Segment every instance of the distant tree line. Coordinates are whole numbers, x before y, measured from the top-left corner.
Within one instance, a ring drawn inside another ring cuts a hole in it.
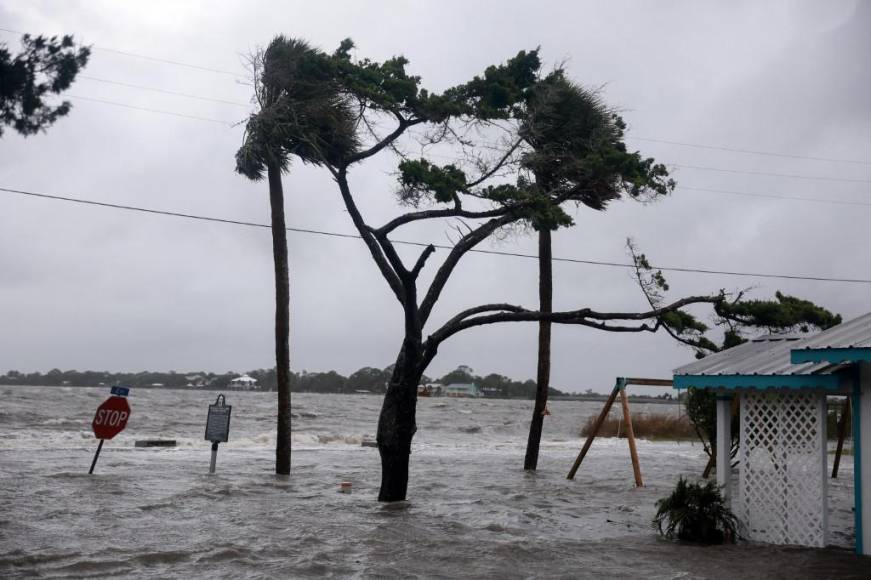
[[[11,370],[0,376],[0,385],[59,386],[71,386],[90,387],[121,385],[133,388],[188,388],[192,386],[207,389],[228,389],[232,379],[241,374],[236,372],[219,373],[203,372],[158,372],[146,371],[134,373],[95,371],[60,370],[55,368],[45,373],[37,372],[27,373]],[[394,369],[392,364],[386,368],[364,367],[346,377],[333,370],[325,372],[290,372],[290,389],[295,392],[334,393],[353,393],[363,391],[380,394],[384,393]],[[476,375],[470,367],[462,365],[438,379],[422,376],[422,384],[435,383],[445,385],[459,383],[473,383],[479,386],[487,397],[535,399],[536,384],[533,380],[519,381],[494,373],[483,376]],[[243,373],[257,380],[260,390],[275,391],[277,387],[275,368],[252,370]],[[560,396],[567,394],[551,387],[550,395]]]

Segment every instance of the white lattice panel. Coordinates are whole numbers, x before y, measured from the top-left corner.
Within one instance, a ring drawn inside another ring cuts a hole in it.
[[[743,535],[749,539],[771,543],[824,546],[827,532],[825,395],[814,393],[779,391],[745,392],[741,396],[740,471],[739,488],[735,512],[743,526]]]

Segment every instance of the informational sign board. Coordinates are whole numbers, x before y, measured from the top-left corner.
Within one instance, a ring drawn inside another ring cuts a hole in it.
[[[102,440],[111,439],[119,433],[125,428],[130,415],[131,410],[126,398],[119,396],[111,396],[98,407],[92,423],[92,428],[94,433],[97,438]]]
[[[207,421],[205,433],[205,439],[214,443],[227,442],[228,440],[230,420],[232,406],[225,404],[223,395],[219,395],[215,404],[209,405]]]

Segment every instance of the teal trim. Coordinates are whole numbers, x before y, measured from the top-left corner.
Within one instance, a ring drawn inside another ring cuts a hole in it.
[[[730,374],[728,375],[674,375],[673,383],[675,389],[682,390],[690,387],[701,388],[744,389],[750,388],[763,389],[815,389],[836,390],[841,386],[837,375],[752,375]]]
[[[828,362],[833,364],[837,363],[862,361],[871,362],[871,348],[808,348],[804,349],[795,349],[791,351],[791,363],[798,364],[812,362]]]
[[[855,538],[855,550],[858,555],[864,554],[863,544],[862,505],[862,472],[861,425],[862,421],[861,412],[861,371],[857,365],[854,372],[854,381],[852,399],[852,418],[854,449],[854,516]]]

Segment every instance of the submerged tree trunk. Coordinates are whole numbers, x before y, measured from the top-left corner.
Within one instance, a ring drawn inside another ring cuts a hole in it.
[[[268,177],[271,212],[271,225],[273,244],[276,307],[275,314],[275,343],[278,404],[277,415],[276,474],[289,475],[291,464],[291,432],[289,367],[289,274],[283,189],[281,179],[281,169],[275,164],[268,164]]]
[[[398,358],[383,403],[378,424],[377,441],[382,467],[382,477],[378,500],[385,502],[401,501],[406,499],[409,474],[409,464],[412,440],[416,430],[416,414],[417,390],[423,371],[418,351],[408,347],[409,339],[407,338]]]
[[[536,470],[548,395],[550,371],[551,321],[539,321],[539,330],[537,380],[537,386],[536,397],[529,434],[524,465],[524,470]],[[551,230],[543,226],[539,231],[539,278],[540,312],[545,313],[552,313],[552,253]]]

